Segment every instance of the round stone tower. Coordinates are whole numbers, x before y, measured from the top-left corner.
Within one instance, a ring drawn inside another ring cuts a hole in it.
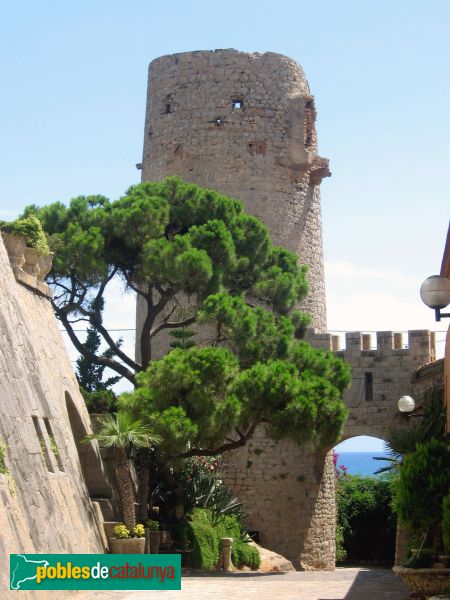
[[[245,53],[230,49],[224,50],[191,52],[160,57],[150,63],[142,173],[142,180],[159,180],[169,175],[179,175],[184,179],[244,201],[247,211],[261,219],[269,228],[273,242],[296,253],[301,263],[308,265],[309,293],[302,307],[312,316],[312,325],[318,332],[326,329],[326,316],[319,185],[322,178],[329,175],[328,161],[317,156],[314,100],[301,67],[291,59],[275,53]]]
[[[248,212],[258,217],[268,226],[274,243],[285,247],[296,253],[301,263],[308,265],[309,294],[301,307],[312,316],[312,326],[320,333],[326,329],[326,318],[319,186],[323,177],[329,176],[328,161],[317,155],[314,100],[301,67],[293,60],[275,53],[245,53],[230,49],[192,52],[159,57],[150,64],[142,171],[142,180],[159,180],[169,175],[179,175],[184,179],[242,200]],[[251,513],[247,523],[250,529],[258,530],[262,544],[287,556],[299,569],[334,569],[335,545],[334,537],[335,527],[334,475],[332,458],[286,441],[277,443],[268,439],[261,427],[249,445],[227,455],[221,467],[226,483],[232,487]],[[145,319],[145,306],[137,300],[137,330]]]

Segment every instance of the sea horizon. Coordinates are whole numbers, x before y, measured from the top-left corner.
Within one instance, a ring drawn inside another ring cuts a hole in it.
[[[341,466],[342,465],[346,467],[346,473],[350,475],[373,476],[380,476],[375,474],[375,471],[389,465],[387,461],[374,460],[373,457],[387,457],[390,455],[386,452],[374,450],[375,451],[351,452],[337,452],[338,456],[337,466]]]

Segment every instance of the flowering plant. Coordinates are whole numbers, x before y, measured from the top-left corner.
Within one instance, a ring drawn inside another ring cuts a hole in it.
[[[136,524],[132,531],[133,535],[133,537],[141,538],[145,536],[145,532],[144,525],[142,524]]]
[[[120,524],[115,526],[113,530],[114,536],[115,538],[122,539],[126,539],[130,538],[130,531],[124,524]]]
[[[348,467],[344,465],[338,465],[339,454],[337,453],[333,450],[333,461],[335,474],[335,478],[339,480],[344,478],[347,477],[348,473],[347,474]]]

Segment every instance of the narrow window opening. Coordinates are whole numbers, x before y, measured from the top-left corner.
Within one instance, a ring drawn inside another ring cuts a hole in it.
[[[50,445],[50,449],[56,460],[58,467],[60,471],[65,471],[62,461],[59,447],[58,445],[52,429],[51,424],[48,418],[44,418],[44,423],[48,434]]]
[[[365,372],[365,400],[368,401],[373,401],[373,374],[369,372]]]
[[[241,99],[236,99],[232,101],[232,108],[238,110],[243,108],[244,106],[243,100]]]
[[[163,113],[166,114],[170,114],[173,112],[172,103],[172,95],[170,94],[168,94],[165,98],[163,106]]]
[[[38,417],[32,416],[33,423],[35,430],[39,443],[42,458],[46,467],[50,472],[54,472],[54,469],[47,445],[44,437]]]
[[[220,127],[221,126],[222,126],[224,122],[223,121],[220,117],[217,117],[215,120],[215,124]]]

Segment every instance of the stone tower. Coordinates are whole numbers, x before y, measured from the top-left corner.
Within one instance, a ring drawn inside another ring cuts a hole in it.
[[[274,243],[285,247],[297,254],[301,263],[309,265],[309,294],[302,308],[312,315],[312,324],[318,332],[326,329],[326,317],[319,185],[322,178],[329,175],[328,162],[317,155],[314,100],[301,67],[291,59],[275,53],[245,53],[230,49],[192,52],[160,57],[150,64],[142,171],[142,180],[159,180],[174,173],[186,180],[243,200],[248,211],[261,219],[269,228]]]
[[[248,211],[261,219],[269,228],[273,242],[295,252],[301,263],[308,265],[309,293],[302,307],[312,316],[312,326],[320,333],[326,329],[326,317],[319,185],[323,177],[329,176],[328,160],[318,157],[314,100],[301,67],[291,59],[275,53],[244,53],[229,49],[225,50],[191,52],[160,57],[150,64],[142,171],[142,180],[159,180],[169,175],[178,175],[186,180],[243,200]],[[262,544],[286,555],[298,568],[334,569],[335,545],[334,539],[335,519],[333,467],[331,459],[285,441],[278,443],[268,440],[261,428],[247,447],[231,454],[223,465],[225,479],[252,511],[248,524],[251,529],[259,530]],[[137,302],[137,330],[145,316],[144,307]]]

